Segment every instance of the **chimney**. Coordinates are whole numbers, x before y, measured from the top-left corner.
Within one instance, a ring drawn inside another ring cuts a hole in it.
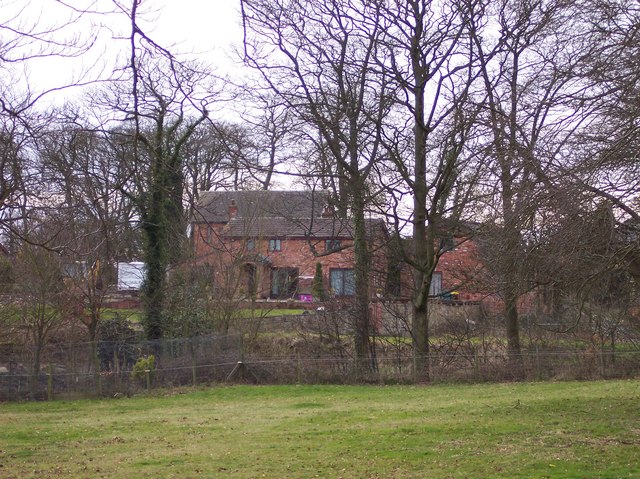
[[[321,214],[321,217],[324,218],[333,218],[334,216],[333,211],[328,204],[326,205],[325,205]]]
[[[238,209],[237,207],[236,200],[233,198],[230,202],[228,209],[228,213],[229,219],[230,219],[234,218],[237,214]]]

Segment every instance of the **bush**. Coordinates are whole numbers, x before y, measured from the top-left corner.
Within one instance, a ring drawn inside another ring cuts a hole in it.
[[[132,379],[137,380],[145,380],[149,373],[149,379],[152,381],[155,370],[155,358],[153,354],[148,356],[139,358],[133,367],[131,373]]]
[[[323,276],[322,263],[316,263],[316,268],[312,286],[312,294],[314,298],[314,301],[320,302],[324,302],[326,299],[326,294],[324,289]]]

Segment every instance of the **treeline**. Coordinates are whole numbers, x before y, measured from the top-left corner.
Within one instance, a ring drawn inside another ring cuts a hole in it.
[[[411,237],[414,241],[397,241],[394,254],[413,271],[411,328],[415,380],[429,380],[429,293],[432,276],[445,249],[440,240],[470,223],[482,246],[485,274],[504,304],[503,325],[515,372],[521,367],[520,298],[534,289],[546,298],[549,313],[563,329],[575,327],[589,315],[615,314],[631,318],[640,273],[638,175],[640,143],[640,7],[633,1],[499,0],[386,1],[380,0],[241,0],[240,5],[246,41],[240,54],[249,72],[243,79],[222,78],[203,62],[179,56],[147,34],[140,19],[146,2],[104,2],[104,11],[72,9],[56,26],[9,15],[0,45],[3,85],[0,95],[0,233],[4,250],[2,287],[21,308],[4,316],[3,335],[28,337],[23,341],[42,346],[65,317],[76,314],[92,343],[97,339],[107,284],[113,283],[113,262],[143,257],[146,267],[143,328],[149,340],[171,336],[169,291],[187,289],[210,305],[212,293],[188,280],[169,285],[167,272],[190,257],[186,231],[201,190],[289,187],[329,189],[338,214],[353,218],[355,256],[354,345],[356,367],[375,368],[368,283],[372,270],[364,220],[371,215],[383,216],[397,238]],[[11,80],[33,60],[44,56],[94,58],[95,36],[87,39],[74,33],[74,24],[96,18],[112,32],[119,25],[124,55],[99,74],[72,81],[84,93],[62,106],[48,107],[49,92]],[[81,280],[72,286],[59,280],[67,268],[81,268]]]

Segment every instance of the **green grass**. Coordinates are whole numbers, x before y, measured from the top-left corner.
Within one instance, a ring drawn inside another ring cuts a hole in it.
[[[0,478],[157,478],[233,477],[240,478],[593,478],[640,477],[640,381],[615,381],[418,387],[322,386],[227,387],[161,396],[99,401],[0,404]]]
[[[123,317],[127,319],[131,322],[136,324],[142,322],[143,312],[140,310],[135,309],[103,308],[101,311],[101,319],[112,319],[117,316]]]
[[[288,309],[285,308],[281,309],[257,309],[252,311],[251,309],[243,309],[239,311],[239,316],[243,318],[249,318],[254,317],[258,318],[271,317],[275,317],[291,315],[301,315],[306,310],[302,309]]]
[[[268,317],[292,315],[301,315],[305,310],[301,309],[273,309],[265,310],[257,309],[252,313],[251,309],[241,309],[239,312],[239,316],[243,318],[260,317]],[[142,310],[128,309],[124,309],[104,308],[101,313],[103,319],[111,319],[117,315],[124,316],[132,322],[135,323],[140,323],[143,316]]]

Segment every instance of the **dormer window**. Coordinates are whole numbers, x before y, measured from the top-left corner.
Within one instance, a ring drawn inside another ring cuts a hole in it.
[[[269,242],[269,251],[272,252],[281,251],[281,240],[279,239],[270,239]]]

